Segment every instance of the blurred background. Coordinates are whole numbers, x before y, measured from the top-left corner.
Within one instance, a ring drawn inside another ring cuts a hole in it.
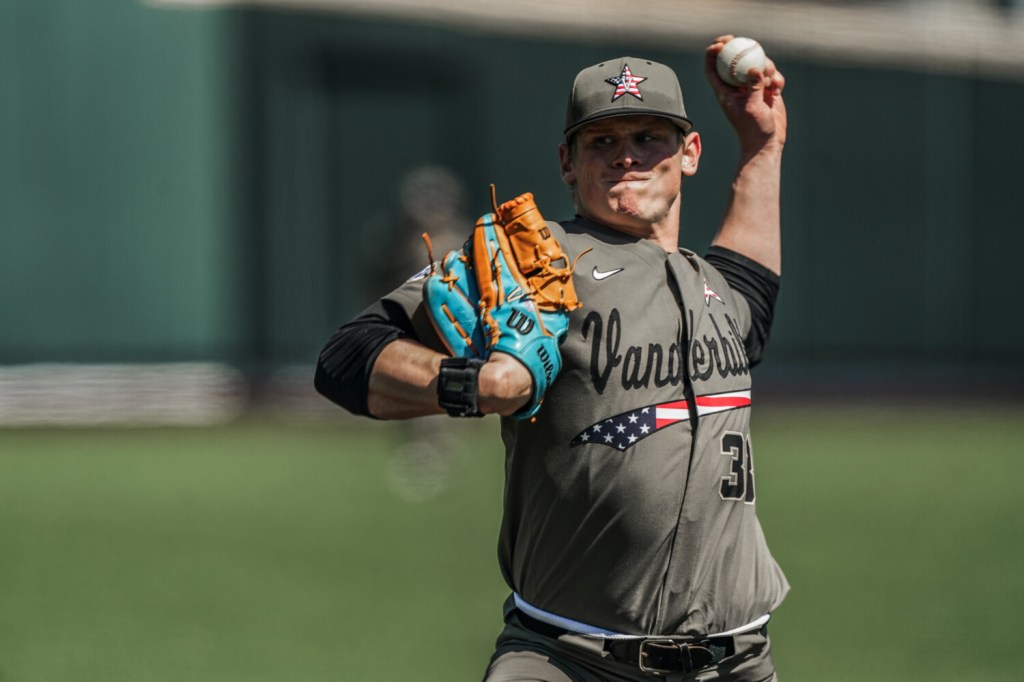
[[[1020,510],[1024,330],[1019,162],[1024,152],[1024,7],[1019,0],[706,1],[354,0],[1,0],[0,22],[0,547],[0,680],[161,679],[475,679],[487,661],[504,592],[493,556],[501,492],[501,461],[493,422],[453,429],[428,419],[401,427],[351,419],[311,392],[316,355],[334,328],[427,263],[419,232],[457,243],[490,204],[489,183],[505,199],[530,190],[551,220],[572,214],[556,165],[567,87],[579,68],[625,53],[673,65],[704,148],[700,172],[685,188],[683,244],[702,252],[723,213],[737,148],[702,76],[702,50],[716,34],[757,37],[786,74],[790,130],[783,185],[785,275],[769,352],[757,375],[760,516],[795,589],[774,629],[783,679],[1016,679],[1022,659],[1008,635],[1024,598],[1024,530]]]

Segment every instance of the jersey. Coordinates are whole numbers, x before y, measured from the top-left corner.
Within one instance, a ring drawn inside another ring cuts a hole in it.
[[[502,436],[506,452],[506,481],[498,557],[505,580],[513,591],[532,606],[560,617],[624,635],[694,636],[724,632],[751,622],[778,607],[789,586],[769,551],[755,512],[756,486],[749,422],[752,401],[750,369],[744,342],[751,329],[750,307],[715,268],[688,250],[667,253],[659,246],[578,218],[565,223],[548,223],[571,260],[590,248],[579,260],[573,282],[583,307],[571,314],[569,330],[562,345],[563,367],[534,420],[502,419]],[[419,308],[415,281],[391,295],[407,311],[421,340],[438,347]]]

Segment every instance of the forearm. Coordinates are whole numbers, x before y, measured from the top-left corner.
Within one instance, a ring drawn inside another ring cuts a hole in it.
[[[447,357],[411,340],[398,338],[383,348],[377,357],[370,375],[367,402],[370,414],[381,419],[399,419],[445,413],[438,403],[437,384],[442,360]],[[485,414],[511,415],[526,403],[532,386],[529,372],[519,363],[509,356],[496,352],[481,369],[479,375],[478,408]]]
[[[406,339],[397,339],[383,348],[377,357],[369,377],[367,403],[371,416],[383,419],[396,419],[444,413],[437,400],[437,379],[440,368],[440,363],[444,356],[416,342]]]
[[[742,153],[726,212],[721,226],[712,243],[739,253],[761,264],[776,274],[781,274],[781,223],[780,210],[782,143],[770,142],[755,150]]]

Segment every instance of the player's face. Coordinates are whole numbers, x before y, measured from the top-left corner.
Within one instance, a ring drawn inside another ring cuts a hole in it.
[[[671,223],[678,227],[680,194],[683,175],[693,175],[700,150],[699,139],[695,132],[685,137],[673,123],[662,117],[641,115],[606,118],[592,123],[579,130],[573,149],[563,146],[560,151],[563,181],[575,187],[577,209],[581,214],[611,227],[645,238]]]

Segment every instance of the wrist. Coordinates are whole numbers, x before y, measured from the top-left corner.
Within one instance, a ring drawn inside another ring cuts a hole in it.
[[[480,407],[480,370],[485,364],[483,360],[472,358],[445,358],[440,361],[437,382],[437,397],[439,406],[452,417],[482,417],[484,413]]]
[[[785,144],[785,136],[779,136],[775,135],[763,140],[740,145],[740,166],[744,165],[752,161],[758,160],[762,160],[769,163],[781,161]]]

